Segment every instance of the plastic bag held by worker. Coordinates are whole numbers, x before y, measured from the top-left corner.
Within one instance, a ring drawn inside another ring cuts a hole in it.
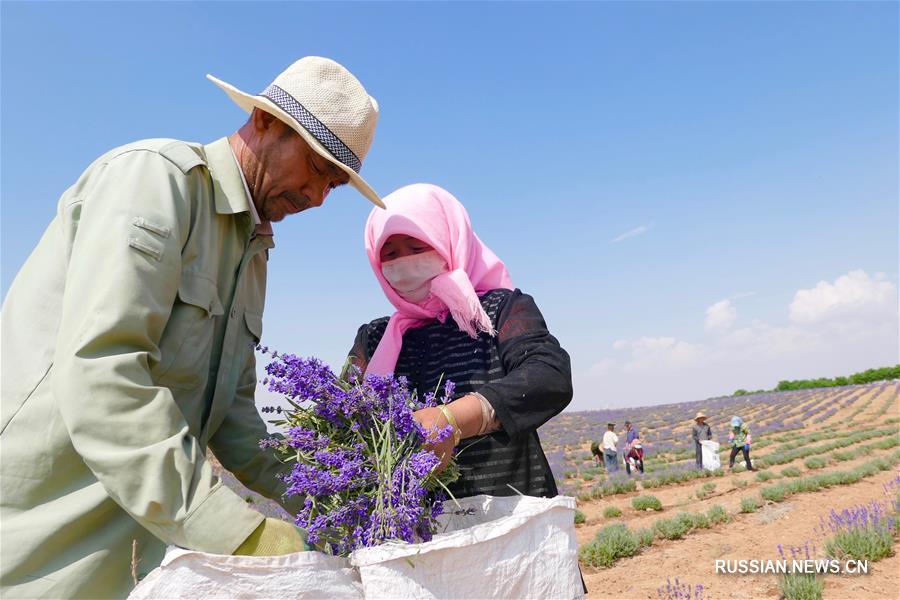
[[[446,532],[435,535],[432,541],[415,545],[392,543],[358,550],[350,556],[352,564],[359,569],[365,598],[515,598],[570,599],[584,597],[577,557],[577,544],[574,527],[575,500],[569,497],[541,498],[522,496],[501,497],[477,496],[459,500],[460,507],[450,500],[445,503],[445,514],[438,518],[446,527]]]
[[[393,542],[354,551],[348,559],[311,552],[272,557],[221,556],[170,548],[161,566],[150,573],[132,592],[131,600],[230,598],[408,598],[412,599],[509,598],[575,599],[584,597],[577,557],[577,544],[574,527],[575,500],[569,497],[541,498],[522,496],[500,497],[480,496],[445,502],[445,513],[437,518],[442,526],[431,541],[417,544]]]
[[[303,552],[270,557],[217,555],[192,551],[170,546],[160,566],[147,575],[129,595],[129,600],[188,599],[193,600],[217,598],[273,598],[309,599],[332,598],[363,599],[358,573],[346,558],[330,556],[319,552]]]
[[[721,464],[719,455],[720,445],[719,443],[711,440],[704,440],[699,443],[701,443],[702,463],[705,470],[715,470],[721,468]]]

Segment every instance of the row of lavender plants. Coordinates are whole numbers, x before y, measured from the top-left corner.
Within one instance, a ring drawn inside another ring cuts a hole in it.
[[[667,468],[671,463],[692,458],[693,449],[689,434],[689,427],[698,408],[704,410],[709,417],[708,421],[724,436],[730,416],[734,414],[755,414],[759,421],[753,420],[753,432],[756,439],[755,448],[760,449],[769,443],[767,436],[792,430],[802,426],[803,422],[795,417],[778,419],[776,415],[788,415],[799,403],[810,401],[816,405],[807,407],[801,415],[801,419],[824,418],[820,413],[836,401],[849,406],[865,393],[872,392],[879,395],[888,389],[888,399],[896,397],[898,386],[894,381],[854,386],[839,391],[832,388],[758,394],[735,397],[714,398],[703,402],[681,403],[631,409],[618,409],[565,413],[553,419],[540,430],[555,475],[560,482],[568,471],[570,477],[580,476],[589,481],[603,476],[601,470],[596,467],[586,449],[587,444],[601,436],[607,422],[616,422],[620,430],[626,418],[634,421],[641,431],[648,471],[656,470],[664,462]]]

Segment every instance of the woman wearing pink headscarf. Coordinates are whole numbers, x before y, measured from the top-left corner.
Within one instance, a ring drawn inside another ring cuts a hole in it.
[[[383,199],[387,210],[373,210],[366,224],[365,243],[370,264],[383,290],[397,312],[361,326],[349,356],[355,365],[368,374],[405,376],[420,395],[434,390],[441,380],[455,383],[454,400],[447,405],[419,410],[415,416],[426,427],[453,425],[455,435],[433,448],[447,462],[456,444],[466,448],[458,458],[462,476],[450,489],[458,498],[477,494],[555,496],[558,491],[536,429],[563,409],[573,397],[569,356],[550,333],[532,298],[514,287],[504,263],[475,235],[464,207],[449,192],[430,184],[415,184],[400,189]]]

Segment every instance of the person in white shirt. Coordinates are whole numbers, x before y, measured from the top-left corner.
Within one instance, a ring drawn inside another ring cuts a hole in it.
[[[617,445],[620,438],[614,433],[615,423],[607,423],[607,430],[604,434],[602,440],[604,461],[608,474],[617,471],[619,467],[618,462],[618,458]]]

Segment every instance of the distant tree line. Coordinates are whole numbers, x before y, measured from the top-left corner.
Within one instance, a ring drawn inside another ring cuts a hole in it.
[[[841,376],[833,378],[826,378],[791,380],[781,380],[773,390],[759,390],[751,391],[740,389],[734,392],[733,396],[738,396],[776,391],[782,391],[814,388],[833,387],[869,383],[880,381],[900,378],[900,365],[889,367],[870,369],[847,376]]]

